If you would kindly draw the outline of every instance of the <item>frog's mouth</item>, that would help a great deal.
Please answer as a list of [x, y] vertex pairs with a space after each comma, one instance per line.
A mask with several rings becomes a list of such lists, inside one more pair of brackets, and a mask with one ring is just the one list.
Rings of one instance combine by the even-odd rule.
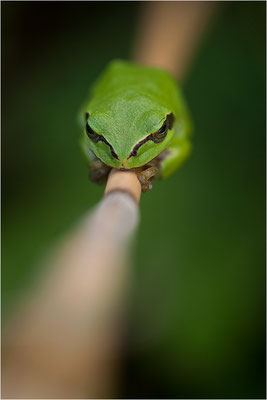
[[154, 158], [149, 161], [146, 163], [137, 167], [128, 167], [127, 164], [128, 160], [134, 155], [127, 156], [129, 157], [124, 161], [119, 169], [122, 170], [134, 170], [139, 168], [143, 168], [147, 166], [152, 164], [158, 166], [156, 167], [160, 167], [161, 162], [166, 158], [169, 153], [169, 149], [167, 148], [166, 148]]
[[[131, 170], [135, 172], [140, 182], [142, 187], [142, 191], [144, 192], [152, 188], [152, 180], [159, 176], [160, 176], [161, 166], [162, 161], [165, 159], [169, 152], [169, 150], [165, 149], [153, 159], [147, 163], [142, 166], [138, 167], [127, 168], [123, 165], [116, 169], [123, 170]], [[90, 179], [94, 182], [100, 184], [104, 184], [107, 180], [108, 176], [110, 172], [113, 167], [109, 166], [101, 161], [97, 156], [94, 157], [96, 158], [89, 163], [90, 169]]]

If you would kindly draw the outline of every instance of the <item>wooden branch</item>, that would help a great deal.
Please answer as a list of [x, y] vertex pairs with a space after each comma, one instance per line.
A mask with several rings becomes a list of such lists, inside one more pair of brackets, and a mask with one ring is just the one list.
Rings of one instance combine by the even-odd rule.
[[9, 322], [4, 333], [3, 370], [3, 396], [15, 398], [89, 398], [100, 398], [109, 397], [115, 390], [118, 373], [121, 330], [121, 317], [128, 281], [127, 277], [129, 269], [128, 248], [139, 220], [138, 205], [141, 189], [136, 174], [129, 172], [114, 171], [110, 174], [104, 198], [92, 212], [83, 217], [79, 225], [62, 243], [47, 265], [48, 270], [37, 289]]
[[133, 53], [133, 57], [138, 63], [161, 67], [166, 69], [180, 80], [184, 80], [185, 76], [188, 71], [194, 54], [195, 54], [202, 37], [216, 6], [215, 2], [207, 1], [149, 1], [144, 3], [138, 29], [136, 42]]
[[141, 186], [139, 181], [135, 173], [131, 171], [120, 171], [114, 169], [110, 172], [105, 191], [105, 195], [115, 191], [128, 193], [137, 203], [139, 202], [141, 193]]

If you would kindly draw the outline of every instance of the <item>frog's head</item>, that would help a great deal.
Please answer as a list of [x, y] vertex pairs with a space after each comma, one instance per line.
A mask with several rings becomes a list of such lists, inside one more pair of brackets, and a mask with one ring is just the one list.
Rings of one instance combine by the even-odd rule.
[[168, 145], [173, 135], [173, 131], [174, 114], [169, 110], [164, 107], [157, 107], [147, 99], [141, 98], [128, 98], [124, 96], [123, 100], [113, 101], [111, 105], [107, 103], [98, 107], [91, 107], [85, 114], [84, 128], [87, 136], [87, 141], [88, 145], [97, 157], [103, 162], [111, 167], [120, 168], [132, 168], [144, 165], [150, 161], [163, 151]]

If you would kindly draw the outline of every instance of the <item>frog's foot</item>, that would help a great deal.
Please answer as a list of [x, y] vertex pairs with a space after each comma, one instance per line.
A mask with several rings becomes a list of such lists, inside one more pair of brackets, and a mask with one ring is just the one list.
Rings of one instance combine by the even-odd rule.
[[138, 176], [139, 181], [141, 184], [142, 192], [145, 192], [152, 189], [152, 185], [151, 181], [155, 178], [158, 172], [158, 168], [154, 166], [149, 166], [148, 168], [138, 173], [137, 178]]
[[89, 176], [90, 180], [96, 183], [100, 184], [104, 184], [106, 181], [109, 173], [111, 169], [112, 168], [108, 166], [101, 161], [97, 159], [96, 160], [92, 160], [89, 164], [90, 169]]

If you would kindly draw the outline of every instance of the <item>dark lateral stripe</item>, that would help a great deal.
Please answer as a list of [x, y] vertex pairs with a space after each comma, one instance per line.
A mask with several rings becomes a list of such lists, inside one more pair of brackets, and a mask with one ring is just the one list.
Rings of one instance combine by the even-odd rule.
[[141, 141], [137, 143], [131, 152], [128, 158], [128, 159], [133, 156], [135, 157], [137, 154], [138, 149], [144, 144], [148, 141], [151, 140], [153, 140], [153, 135], [151, 134], [149, 135], [145, 138], [141, 140]]
[[119, 158], [115, 151], [114, 150], [113, 146], [101, 135], [99, 135], [99, 140], [100, 140], [109, 146], [110, 148], [111, 155], [118, 160], [119, 160]]
[[[163, 123], [162, 127], [157, 131], [151, 134], [150, 134], [135, 145], [128, 158], [127, 159], [131, 158], [133, 156], [137, 156], [137, 152], [140, 147], [148, 141], [151, 140], [155, 142], [155, 143], [159, 143], [154, 135], [161, 130], [165, 123], [166, 125], [167, 132], [170, 129], [172, 129], [174, 121], [174, 117], [173, 113], [171, 113], [166, 116], [166, 120]], [[163, 139], [164, 139], [166, 135], [165, 135]]]

